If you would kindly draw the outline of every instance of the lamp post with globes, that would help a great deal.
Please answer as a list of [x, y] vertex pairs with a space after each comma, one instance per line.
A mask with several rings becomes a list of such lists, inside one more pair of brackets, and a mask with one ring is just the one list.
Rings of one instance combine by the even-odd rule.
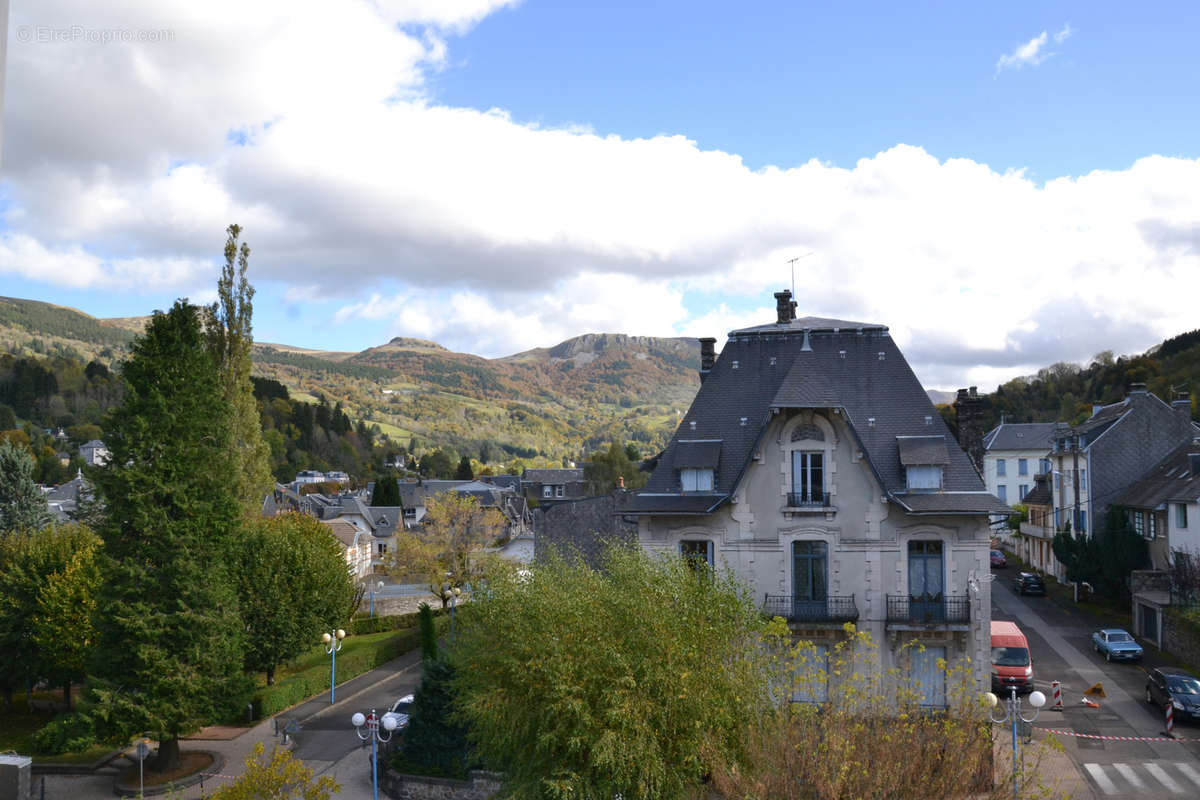
[[991, 692], [984, 694], [989, 707], [989, 717], [993, 723], [1000, 724], [1011, 722], [1013, 773], [1013, 799], [1018, 799], [1020, 781], [1018, 739], [1018, 722], [1031, 723], [1036, 720], [1040, 710], [1047, 700], [1041, 691], [1033, 691], [1029, 697], [1029, 703], [1033, 708], [1032, 716], [1027, 718], [1021, 712], [1021, 703], [1016, 687], [1010, 687], [1010, 697], [1005, 700], [1002, 716], [996, 718], [995, 711], [1001, 700]]
[[457, 600], [461, 594], [461, 589], [455, 586], [452, 590], [448, 589], [444, 591], [442, 597], [451, 604], [451, 612], [450, 639], [453, 640], [454, 634], [454, 614]]
[[[360, 712], [356, 712], [351, 719], [359, 738], [365, 742], [369, 739], [372, 745], [372, 783], [374, 800], [378, 800], [377, 765], [378, 743], [389, 741], [397, 725], [396, 719], [391, 713], [386, 713], [380, 718], [373, 708], [369, 715], [365, 716]], [[381, 726], [388, 733], [385, 737], [380, 731]]]
[[327, 653], [331, 655], [331, 672], [330, 695], [330, 703], [333, 704], [335, 699], [336, 659], [336, 654], [342, 647], [346, 632], [342, 629], [337, 629], [329, 632], [323, 633], [321, 638]]

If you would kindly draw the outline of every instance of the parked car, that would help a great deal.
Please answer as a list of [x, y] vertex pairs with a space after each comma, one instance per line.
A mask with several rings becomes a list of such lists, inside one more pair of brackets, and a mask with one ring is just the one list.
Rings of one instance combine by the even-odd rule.
[[1170, 667], [1160, 667], [1148, 671], [1146, 689], [1146, 699], [1148, 703], [1162, 709], [1169, 701], [1173, 706], [1176, 719], [1186, 717], [1200, 722], [1200, 680], [1181, 669]]
[[1005, 568], [1007, 564], [1006, 556], [1002, 551], [994, 549], [990, 551], [990, 564], [992, 568]]
[[390, 715], [396, 719], [396, 730], [401, 730], [407, 727], [409, 723], [412, 706], [415, 698], [413, 694], [408, 694], [396, 700], [385, 714], [385, 716]]
[[1136, 641], [1133, 636], [1123, 629], [1101, 629], [1093, 633], [1092, 638], [1094, 649], [1099, 653], [1103, 653], [1107, 661], [1120, 660], [1141, 660], [1143, 656], [1143, 649]]
[[1041, 576], [1033, 573], [1020, 572], [1014, 580], [1014, 591], [1021, 595], [1030, 594], [1045, 595], [1045, 585]]

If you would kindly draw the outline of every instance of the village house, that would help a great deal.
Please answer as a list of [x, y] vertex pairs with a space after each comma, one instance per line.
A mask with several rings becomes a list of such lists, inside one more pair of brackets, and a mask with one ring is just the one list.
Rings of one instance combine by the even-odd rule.
[[[642, 491], [620, 512], [637, 521], [638, 542], [648, 551], [676, 553], [734, 571], [752, 590], [766, 612], [786, 618], [795, 634], [828, 649], [842, 634], [842, 623], [854, 621], [878, 643], [882, 668], [898, 668], [915, 682], [926, 705], [943, 706], [947, 697], [937, 660], [959, 663], [970, 657], [970, 673], [981, 692], [987, 688], [990, 647], [989, 516], [1008, 509], [987, 491], [974, 465], [955, 441], [884, 325], [811, 317], [797, 318], [790, 292], [777, 292], [777, 321], [731, 332], [718, 358], [711, 338], [701, 339], [701, 388]], [[915, 639], [923, 648], [903, 647]]]

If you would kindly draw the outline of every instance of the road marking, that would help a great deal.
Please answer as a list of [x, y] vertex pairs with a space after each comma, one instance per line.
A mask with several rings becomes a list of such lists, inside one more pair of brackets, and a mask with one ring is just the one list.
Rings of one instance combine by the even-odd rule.
[[1112, 795], [1117, 793], [1117, 787], [1107, 775], [1099, 764], [1092, 763], [1088, 763], [1083, 766], [1091, 775], [1096, 783], [1105, 794]]
[[1144, 767], [1163, 785], [1173, 793], [1180, 794], [1185, 791], [1157, 763], [1147, 762]]
[[1176, 768], [1200, 788], [1200, 772], [1187, 763], [1175, 763]]
[[1123, 763], [1115, 763], [1111, 765], [1131, 784], [1137, 789], [1144, 789], [1145, 785], [1143, 781], [1131, 767]]

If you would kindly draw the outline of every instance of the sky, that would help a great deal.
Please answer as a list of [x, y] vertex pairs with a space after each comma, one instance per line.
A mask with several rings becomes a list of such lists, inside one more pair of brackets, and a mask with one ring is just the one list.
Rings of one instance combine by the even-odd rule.
[[799, 314], [886, 324], [927, 389], [995, 385], [1058, 361], [1086, 362], [1097, 352], [1133, 353], [1200, 325], [1200, 52], [1193, 46], [1200, 5], [1186, 2], [728, 2], [510, 0], [219, 0], [190, 4], [142, 0], [14, 0], [10, 13], [0, 160], [0, 294], [68, 305], [99, 317], [145, 315], [182, 297], [212, 301], [228, 223], [239, 223], [249, 244], [256, 340], [317, 349], [359, 351], [401, 335], [430, 339], [454, 350], [496, 358], [594, 331], [663, 336], [714, 336], [774, 319], [773, 291], [795, 286]]

